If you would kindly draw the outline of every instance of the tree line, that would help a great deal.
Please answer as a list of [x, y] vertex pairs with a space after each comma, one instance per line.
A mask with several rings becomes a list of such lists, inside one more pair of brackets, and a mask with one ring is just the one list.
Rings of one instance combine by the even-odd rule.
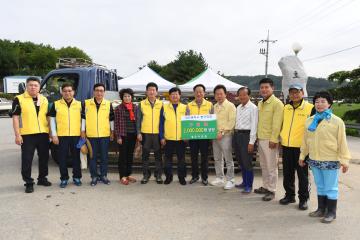
[[43, 76], [55, 68], [58, 58], [83, 58], [92, 62], [92, 59], [84, 51], [76, 47], [69, 46], [56, 49], [50, 45], [36, 44], [28, 41], [24, 42], [20, 41], [12, 41], [4, 39], [0, 39], [0, 76], [1, 82], [4, 76], [19, 75], [30, 75]]

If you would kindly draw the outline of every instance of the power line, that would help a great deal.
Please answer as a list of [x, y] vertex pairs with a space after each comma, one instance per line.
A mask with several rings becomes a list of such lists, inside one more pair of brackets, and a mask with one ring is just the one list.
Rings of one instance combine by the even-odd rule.
[[317, 15], [302, 22], [303, 23], [289, 30], [283, 34], [282, 35], [281, 40], [285, 39], [292, 36], [293, 34], [294, 33], [307, 28], [322, 20], [331, 14], [347, 6], [351, 3], [355, 1], [356, 0], [349, 0], [351, 1], [344, 2], [340, 5], [337, 5], [337, 3], [341, 3], [343, 1], [337, 1], [335, 5], [333, 4], [326, 7], [325, 7], [321, 13], [322, 14], [317, 14]]
[[337, 54], [343, 52], [359, 47], [360, 47], [360, 44], [344, 49], [334, 52], [323, 55], [317, 57], [309, 58], [302, 61], [305, 62], [306, 62], [315, 60], [323, 58]]
[[302, 25], [320, 14], [320, 13], [325, 11], [331, 8], [335, 5], [344, 0], [337, 0], [334, 2], [326, 0], [324, 1], [326, 2], [322, 2], [314, 8], [307, 13], [298, 18], [290, 24], [290, 28], [284, 32], [283, 32], [277, 35], [281, 38], [288, 35], [288, 33], [290, 33], [294, 31], [294, 29], [301, 27], [301, 25]]

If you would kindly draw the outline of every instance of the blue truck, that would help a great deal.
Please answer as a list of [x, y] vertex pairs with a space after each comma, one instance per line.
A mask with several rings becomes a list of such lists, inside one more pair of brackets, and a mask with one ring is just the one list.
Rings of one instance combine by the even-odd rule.
[[[80, 101], [91, 98], [93, 93], [93, 85], [97, 83], [103, 83], [105, 86], [105, 98], [112, 101], [118, 98], [118, 79], [116, 71], [108, 69], [105, 66], [90, 64], [85, 65], [73, 64], [72, 65], [62, 66], [58, 69], [52, 70], [42, 79], [40, 92], [49, 100], [49, 107], [55, 101], [61, 98], [61, 87], [65, 82], [73, 85], [75, 89], [75, 98]], [[55, 162], [57, 162], [57, 146], [53, 144], [50, 144], [51, 155]], [[22, 92], [25, 90], [25, 84], [20, 82], [19, 91]]]

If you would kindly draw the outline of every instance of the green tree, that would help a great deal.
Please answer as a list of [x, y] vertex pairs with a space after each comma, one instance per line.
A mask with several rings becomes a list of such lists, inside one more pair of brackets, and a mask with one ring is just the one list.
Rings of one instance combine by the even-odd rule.
[[[329, 80], [337, 83], [338, 87], [331, 90], [336, 99], [345, 99], [345, 101], [359, 103], [360, 101], [360, 67], [359, 67], [351, 71], [339, 71], [332, 74], [328, 77]], [[360, 124], [360, 110], [349, 110], [344, 115], [344, 120], [354, 120]]]
[[15, 75], [38, 75], [43, 76], [51, 70], [55, 68], [57, 60], [57, 58], [81, 58], [92, 61], [90, 57], [82, 50], [76, 47], [64, 47], [57, 50], [49, 45], [37, 44], [27, 41], [26, 42], [5, 40], [0, 39], [0, 80], [1, 82], [4, 76]]
[[161, 70], [162, 72], [163, 67], [160, 65], [154, 60], [150, 61], [147, 65], [147, 66], [157, 73], [160, 74]]
[[332, 91], [337, 99], [344, 99], [348, 101], [349, 102], [360, 102], [360, 67], [350, 71], [339, 71], [332, 74], [328, 77], [329, 80], [337, 83], [338, 87], [332, 90]]
[[82, 58], [89, 61], [92, 61], [92, 59], [82, 50], [76, 47], [72, 47], [71, 46], [67, 47], [63, 47], [57, 50], [57, 56], [60, 58]]
[[1, 78], [7, 75], [11, 75], [15, 73], [17, 69], [17, 58], [16, 53], [14, 47], [9, 40], [0, 40], [0, 74]]
[[152, 60], [147, 65], [164, 78], [176, 84], [181, 84], [185, 83], [191, 79], [207, 69], [208, 65], [202, 54], [197, 52], [193, 50], [189, 50], [187, 51], [179, 51], [177, 55], [175, 60], [163, 66], [159, 65], [156, 61]]

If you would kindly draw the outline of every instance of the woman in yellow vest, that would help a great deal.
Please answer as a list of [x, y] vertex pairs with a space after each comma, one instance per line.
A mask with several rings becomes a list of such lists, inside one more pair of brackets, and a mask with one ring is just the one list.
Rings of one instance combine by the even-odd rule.
[[16, 144], [21, 146], [21, 171], [22, 177], [25, 183], [25, 192], [30, 193], [34, 191], [33, 184], [34, 186], [34, 181], [31, 177], [31, 172], [32, 162], [35, 150], [36, 148], [39, 158], [39, 173], [37, 185], [51, 186], [51, 183], [47, 180], [48, 170], [49, 148], [49, 131], [47, 119], [48, 105], [47, 99], [39, 93], [40, 89], [40, 80], [36, 77], [29, 77], [26, 81], [26, 90], [23, 94], [19, 95], [14, 99], [12, 107], [12, 113], [13, 125], [15, 136], [15, 140]]
[[[110, 139], [112, 142], [114, 135], [113, 133], [114, 129], [114, 112], [110, 101], [104, 99], [105, 89], [105, 85], [101, 83], [98, 83], [93, 86], [94, 98], [86, 99], [82, 109], [82, 131], [81, 135], [84, 139], [85, 135], [89, 140], [91, 144], [93, 152], [93, 156], [90, 160], [90, 167], [91, 181], [90, 185], [95, 186], [99, 180], [100, 181], [105, 184], [109, 185], [110, 183], [107, 177], [108, 167], [108, 150]], [[99, 152], [100, 154], [100, 174], [98, 173], [97, 166], [97, 157]]]
[[161, 145], [164, 147], [165, 161], [165, 174], [166, 178], [164, 184], [169, 184], [173, 181], [172, 166], [172, 161], [173, 153], [176, 153], [177, 159], [177, 172], [180, 185], [187, 185], [185, 180], [186, 176], [185, 153], [185, 143], [181, 137], [181, 118], [186, 115], [186, 106], [180, 102], [181, 92], [180, 88], [174, 87], [169, 90], [170, 103], [164, 105], [160, 113], [160, 126], [159, 133], [161, 141]]
[[300, 149], [303, 138], [306, 119], [311, 116], [314, 109], [313, 104], [303, 100], [304, 92], [301, 85], [294, 84], [289, 87], [289, 94], [290, 102], [284, 106], [283, 123], [282, 129], [280, 133], [281, 142], [283, 153], [283, 186], [285, 190], [285, 196], [278, 202], [284, 206], [295, 202], [295, 170], [297, 173], [299, 188], [298, 192], [299, 202], [298, 208], [301, 210], [305, 210], [308, 208], [307, 203], [309, 196], [308, 165], [302, 167], [298, 165], [298, 161], [300, 153]]
[[67, 166], [67, 160], [69, 149], [71, 153], [73, 173], [73, 181], [76, 186], [81, 186], [81, 176], [82, 178], [80, 163], [80, 150], [76, 148], [78, 142], [80, 137], [81, 125], [81, 103], [74, 98], [74, 87], [69, 83], [64, 83], [61, 87], [62, 98], [54, 103], [49, 111], [52, 141], [54, 144], [58, 145], [58, 155], [60, 174], [60, 187], [63, 188], [67, 187], [69, 176]]
[[321, 217], [323, 223], [331, 223], [336, 217], [338, 193], [339, 169], [342, 168], [342, 172], [346, 173], [348, 169], [351, 156], [347, 145], [345, 129], [345, 124], [340, 118], [333, 114], [330, 108], [333, 102], [332, 96], [327, 92], [319, 92], [315, 94], [313, 101], [316, 111], [315, 115], [307, 119], [305, 126], [304, 138], [302, 142], [299, 163], [300, 166], [305, 166], [305, 157], [309, 155], [307, 162], [311, 168], [317, 189], [318, 201], [318, 209], [310, 213], [310, 217]]
[[[199, 172], [198, 155], [200, 150], [201, 156], [201, 180], [203, 185], [208, 185], [208, 152], [210, 141], [207, 139], [200, 139], [198, 140], [189, 140], [190, 152], [191, 152], [192, 174], [192, 178], [189, 183], [192, 184], [199, 180]], [[187, 108], [186, 115], [205, 115], [214, 113], [213, 104], [210, 102], [204, 99], [206, 87], [202, 84], [198, 84], [193, 87], [193, 90], [195, 99], [187, 104]]]

